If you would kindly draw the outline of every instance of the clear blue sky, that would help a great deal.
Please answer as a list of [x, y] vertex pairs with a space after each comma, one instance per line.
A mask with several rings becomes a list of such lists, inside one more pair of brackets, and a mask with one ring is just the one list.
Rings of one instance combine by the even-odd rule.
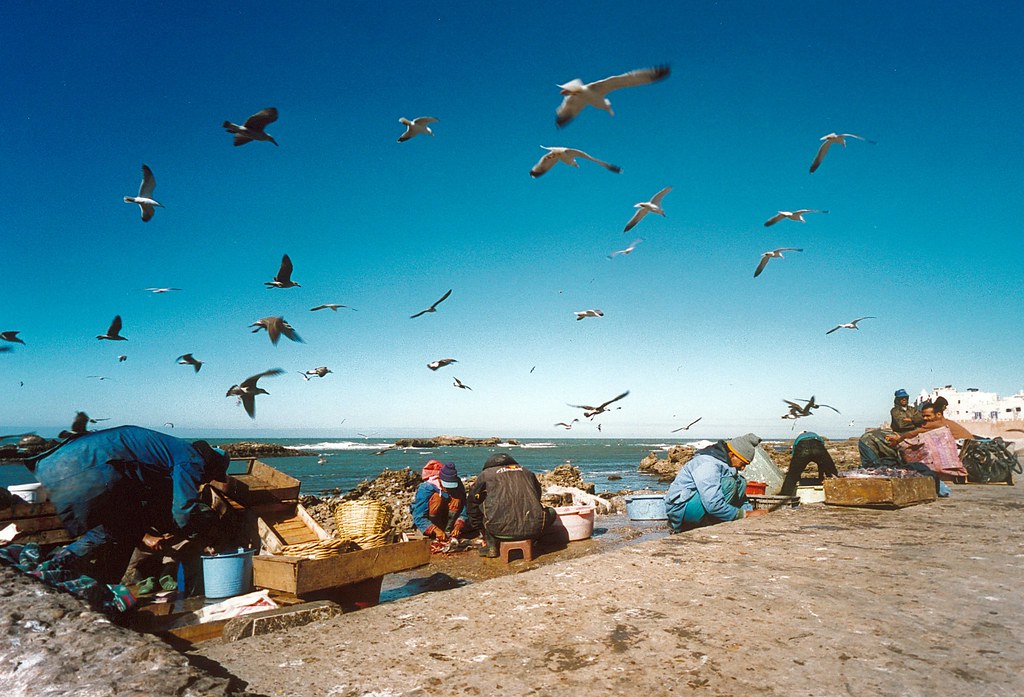
[[[0, 227], [5, 259], [0, 295], [0, 330], [19, 330], [26, 343], [0, 355], [0, 427], [66, 428], [75, 412], [158, 428], [173, 421], [177, 435], [227, 429], [242, 435], [469, 434], [516, 436], [659, 436], [702, 415], [691, 436], [723, 436], [747, 428], [769, 436], [790, 434], [781, 399], [815, 396], [843, 413], [819, 413], [798, 425], [841, 437], [884, 419], [897, 386], [915, 392], [944, 383], [1008, 393], [1021, 389], [1024, 111], [1024, 7], [1019, 3], [585, 3], [194, 3], [56, 2], [1, 5]], [[564, 129], [555, 129], [558, 83], [599, 78], [664, 62], [673, 68], [667, 81], [611, 93], [615, 116], [589, 108]], [[272, 105], [281, 117], [267, 129], [281, 145], [256, 142], [236, 149], [220, 126]], [[529, 178], [542, 146], [574, 146], [623, 167], [617, 175], [588, 162]], [[230, 385], [275, 366], [288, 374], [263, 380], [254, 423], [224, 394]], [[137, 193], [142, 162], [152, 167], [162, 208], [148, 224], [121, 197]], [[621, 408], [566, 432], [551, 425], [581, 414], [565, 404], [598, 404], [628, 389]], [[247, 325], [267, 315], [283, 315], [306, 341], [273, 345]], [[807, 173], [821, 136], [832, 131], [857, 133], [878, 141], [833, 148], [816, 174]], [[667, 185], [666, 219], [651, 215], [623, 235], [634, 206]], [[434, 133], [399, 144], [399, 117], [437, 116]], [[300, 288], [267, 290], [283, 253], [291, 255]], [[831, 212], [763, 228], [775, 211], [807, 207]], [[761, 253], [776, 247], [803, 247], [753, 279]], [[126, 342], [96, 341], [116, 313], [123, 317]], [[434, 314], [408, 319], [451, 287], [453, 294]], [[198, 376], [174, 359], [188, 351], [206, 363]], [[865, 315], [860, 331], [824, 333], [835, 324]], [[334, 374], [307, 382], [296, 373], [322, 364]], [[631, 256], [607, 257], [636, 236], [646, 239]], [[605, 317], [575, 322], [573, 311], [600, 307]], [[351, 305], [359, 311], [308, 311], [326, 301]], [[444, 356], [460, 362], [432, 373], [425, 363]], [[153, 296], [150, 286], [177, 286], [183, 291]], [[452, 387], [456, 375], [473, 391]]]

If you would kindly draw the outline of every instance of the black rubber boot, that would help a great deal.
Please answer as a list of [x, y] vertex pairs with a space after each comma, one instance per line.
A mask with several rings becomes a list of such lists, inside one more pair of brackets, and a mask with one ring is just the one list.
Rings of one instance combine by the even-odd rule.
[[485, 532], [483, 534], [483, 538], [487, 545], [479, 550], [479, 556], [486, 558], [497, 558], [499, 555], [499, 543], [496, 538]]

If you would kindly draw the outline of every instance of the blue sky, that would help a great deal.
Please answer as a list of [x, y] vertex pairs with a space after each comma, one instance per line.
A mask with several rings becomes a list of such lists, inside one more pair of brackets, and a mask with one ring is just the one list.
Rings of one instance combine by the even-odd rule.
[[[896, 390], [951, 384], [1012, 394], [1024, 386], [1020, 371], [1022, 275], [1024, 52], [1018, 37], [1024, 10], [1018, 3], [865, 3], [843, 8], [820, 3], [340, 3], [244, 4], [110, 2], [87, 7], [74, 3], [7, 3], [0, 7], [0, 53], [5, 110], [0, 120], [0, 225], [6, 260], [0, 295], [0, 330], [19, 330], [26, 343], [0, 355], [0, 427], [62, 428], [80, 408], [96, 417], [189, 433], [349, 435], [658, 436], [703, 415], [690, 435], [714, 437], [750, 429], [769, 436], [790, 434], [781, 399], [815, 397], [840, 409], [799, 423], [836, 438], [883, 420]], [[662, 63], [673, 67], [667, 81], [611, 93], [615, 116], [589, 108], [564, 129], [555, 129], [559, 82], [594, 79]], [[281, 115], [267, 130], [280, 142], [233, 147], [220, 122], [239, 121], [270, 105]], [[529, 178], [543, 145], [576, 147], [624, 169], [616, 175], [588, 162]], [[234, 383], [275, 366], [289, 372], [263, 381], [255, 423], [223, 393]], [[137, 193], [142, 162], [152, 167], [163, 208], [147, 223], [121, 197]], [[551, 425], [580, 414], [565, 404], [597, 404], [629, 389], [621, 408], [566, 432]], [[306, 341], [274, 345], [247, 325], [266, 315], [283, 315]], [[877, 141], [832, 148], [818, 172], [807, 173], [821, 135], [854, 132]], [[623, 235], [634, 206], [667, 185], [666, 219], [651, 215]], [[399, 144], [399, 117], [437, 116], [434, 133]], [[291, 256], [300, 288], [266, 290], [284, 252]], [[776, 211], [807, 207], [831, 213], [762, 227]], [[762, 252], [778, 247], [802, 247], [753, 279]], [[116, 313], [123, 317], [126, 342], [96, 341]], [[451, 287], [453, 294], [435, 313], [409, 320]], [[199, 374], [173, 360], [188, 351], [206, 363]], [[824, 333], [835, 324], [865, 315], [861, 330]], [[296, 372], [324, 365], [335, 372], [306, 383]], [[632, 255], [606, 258], [636, 236], [645, 240]], [[605, 317], [575, 322], [574, 311], [600, 307]], [[350, 305], [358, 311], [308, 311], [326, 301]], [[425, 364], [443, 356], [459, 362], [434, 373]], [[183, 291], [153, 296], [143, 288], [174, 285]], [[473, 390], [454, 389], [455, 375]]]

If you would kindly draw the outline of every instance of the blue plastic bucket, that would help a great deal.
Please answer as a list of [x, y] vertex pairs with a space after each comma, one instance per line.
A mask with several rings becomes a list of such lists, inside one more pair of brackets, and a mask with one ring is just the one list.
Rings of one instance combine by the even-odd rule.
[[643, 495], [629, 496], [625, 497], [626, 506], [628, 517], [632, 520], [667, 520], [666, 506], [663, 493], [653, 495]]
[[204, 584], [204, 595], [208, 598], [226, 598], [249, 592], [252, 588], [253, 568], [253, 557], [256, 550], [240, 550], [238, 552], [208, 556], [202, 556], [202, 565]]

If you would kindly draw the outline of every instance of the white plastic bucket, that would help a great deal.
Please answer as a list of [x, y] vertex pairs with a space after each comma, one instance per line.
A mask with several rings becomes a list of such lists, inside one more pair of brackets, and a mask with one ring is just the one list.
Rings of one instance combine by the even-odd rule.
[[569, 541], [576, 541], [590, 538], [593, 533], [595, 518], [595, 506], [567, 506], [565, 507], [558, 507], [554, 509], [558, 516], [559, 522], [567, 529]]
[[19, 485], [14, 485], [7, 487], [9, 492], [19, 497], [29, 504], [36, 504], [48, 501], [48, 493], [41, 483], [36, 482], [32, 483]]

